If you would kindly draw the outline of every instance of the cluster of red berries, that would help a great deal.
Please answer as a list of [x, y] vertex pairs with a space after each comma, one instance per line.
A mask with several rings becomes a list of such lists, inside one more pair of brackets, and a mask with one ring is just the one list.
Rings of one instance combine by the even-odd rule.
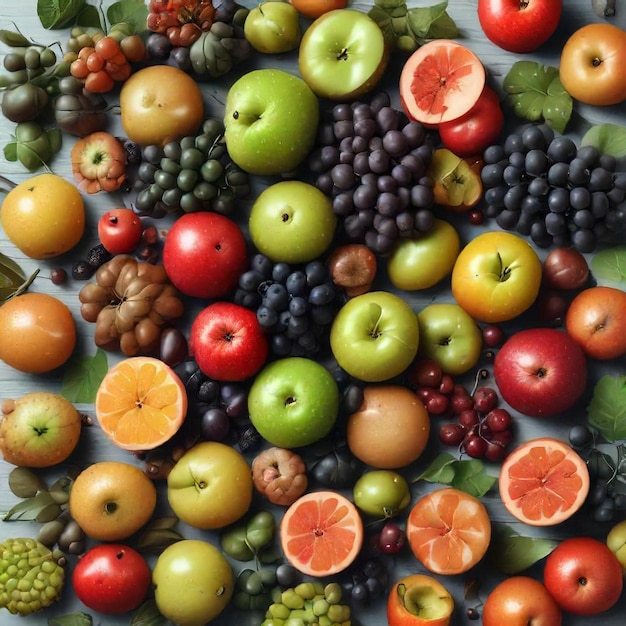
[[173, 47], [189, 47], [201, 36], [202, 32], [209, 30], [216, 17], [217, 10], [213, 5], [212, 0], [151, 0], [148, 8], [147, 27], [152, 32], [166, 35]]
[[512, 439], [512, 419], [508, 410], [499, 406], [500, 399], [495, 389], [479, 384], [482, 379], [488, 375], [487, 370], [479, 370], [474, 388], [470, 393], [464, 385], [455, 382], [452, 376], [443, 372], [440, 365], [435, 360], [425, 359], [416, 363], [412, 371], [412, 383], [418, 395], [431, 415], [443, 417], [450, 420], [440, 426], [439, 439], [445, 445], [458, 447], [462, 452], [473, 458], [485, 458], [491, 461], [502, 461], [506, 456], [508, 447]]

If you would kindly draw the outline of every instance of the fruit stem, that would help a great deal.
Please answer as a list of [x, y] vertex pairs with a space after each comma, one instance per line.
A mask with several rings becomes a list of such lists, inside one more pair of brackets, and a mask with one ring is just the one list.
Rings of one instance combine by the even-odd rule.
[[2, 175], [0, 175], [0, 183], [1, 183], [7, 187], [9, 188], [7, 190], [3, 187], [0, 188], [0, 189], [3, 193], [7, 193], [18, 185], [14, 182]]

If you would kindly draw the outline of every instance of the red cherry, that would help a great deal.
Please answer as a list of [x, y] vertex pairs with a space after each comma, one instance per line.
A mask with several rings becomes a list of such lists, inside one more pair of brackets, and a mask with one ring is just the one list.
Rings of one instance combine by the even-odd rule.
[[498, 326], [494, 325], [486, 325], [482, 330], [483, 341], [485, 345], [491, 348], [495, 348], [501, 346], [504, 340], [504, 332], [502, 328]]
[[510, 428], [512, 421], [510, 414], [505, 408], [494, 408], [493, 410], [489, 411], [485, 417], [485, 423], [493, 433], [500, 432], [508, 430]]

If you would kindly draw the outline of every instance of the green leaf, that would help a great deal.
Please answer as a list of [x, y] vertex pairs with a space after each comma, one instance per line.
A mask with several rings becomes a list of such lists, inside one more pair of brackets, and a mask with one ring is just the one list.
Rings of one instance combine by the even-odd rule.
[[33, 43], [23, 35], [18, 32], [2, 29], [0, 29], [0, 42], [10, 47], [29, 47]]
[[605, 124], [595, 125], [590, 128], [583, 136], [581, 140], [581, 145], [591, 145], [597, 148], [603, 154], [614, 156], [616, 158], [622, 158], [626, 156], [626, 127], [614, 124], [606, 123]]
[[22, 498], [27, 498], [34, 497], [38, 492], [47, 490], [47, 484], [35, 471], [29, 468], [19, 466], [12, 469], [8, 477], [8, 484], [11, 491], [15, 496]]
[[153, 598], [150, 598], [140, 605], [133, 615], [129, 626], [165, 626], [170, 623], [159, 611]]
[[96, 28], [104, 31], [104, 26], [102, 22], [100, 11], [94, 6], [87, 4], [80, 12], [77, 16], [76, 21], [76, 25], [88, 28]]
[[5, 145], [4, 150], [4, 155], [7, 161], [13, 162], [17, 161], [18, 156], [17, 155], [17, 142], [13, 141]]
[[46, 135], [48, 140], [50, 149], [53, 154], [59, 151], [61, 147], [62, 143], [62, 131], [58, 128], [54, 128], [46, 131]]
[[512, 575], [522, 572], [549, 554], [557, 545], [557, 541], [544, 538], [521, 536], [513, 528], [506, 524], [493, 524], [492, 529], [492, 537], [489, 550], [489, 557], [492, 563], [505, 574]]
[[617, 286], [626, 284], [626, 246], [618, 246], [602, 250], [595, 255], [591, 261], [591, 270], [598, 283], [609, 282]]
[[24, 521], [36, 521], [41, 512], [45, 510], [49, 510], [49, 505], [53, 504], [56, 505], [47, 491], [42, 491], [33, 497], [25, 499], [14, 506], [3, 516], [3, 521], [13, 521], [17, 520]]
[[144, 0], [120, 0], [111, 5], [107, 11], [107, 18], [111, 25], [121, 22], [129, 22], [133, 24], [137, 33], [141, 33], [145, 31], [147, 27], [146, 23], [148, 14], [148, 9]]
[[92, 626], [93, 622], [91, 615], [83, 612], [74, 613], [48, 619], [48, 626]]
[[42, 26], [47, 29], [61, 29], [71, 25], [86, 4], [86, 0], [38, 0], [37, 5], [37, 13], [40, 19]]
[[602, 436], [609, 442], [621, 441], [626, 439], [626, 375], [603, 375], [594, 387], [593, 396], [588, 409], [588, 421], [591, 426], [599, 431]]
[[428, 482], [449, 485], [476, 497], [480, 497], [486, 494], [496, 482], [497, 478], [486, 473], [484, 464], [479, 459], [469, 459], [459, 460], [448, 453], [442, 453], [434, 460], [428, 468], [413, 481], [424, 480]]
[[508, 95], [507, 99], [517, 116], [533, 122], [539, 122], [543, 121], [559, 132], [563, 132], [570, 119], [573, 107], [573, 100], [564, 88], [560, 80], [558, 68], [547, 66], [531, 61], [517, 61], [504, 78], [503, 89]]
[[105, 351], [98, 349], [94, 356], [83, 356], [73, 360], [67, 365], [62, 384], [61, 394], [71, 402], [89, 404], [94, 402], [98, 387], [108, 370], [108, 360]]
[[21, 267], [14, 261], [2, 253], [0, 253], [0, 300], [4, 301], [26, 290], [31, 283], [33, 278], [27, 279]]
[[448, 0], [429, 7], [414, 7], [409, 9], [407, 13], [407, 19], [409, 28], [416, 40], [421, 44], [428, 40], [439, 39], [454, 38], [459, 36], [459, 31], [454, 21], [447, 12]]

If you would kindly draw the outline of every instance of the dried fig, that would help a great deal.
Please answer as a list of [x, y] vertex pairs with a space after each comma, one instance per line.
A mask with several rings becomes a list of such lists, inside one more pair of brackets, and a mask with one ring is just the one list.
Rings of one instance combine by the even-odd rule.
[[287, 506], [291, 504], [306, 491], [308, 483], [305, 464], [302, 458], [296, 453], [288, 449], [273, 447], [265, 450], [255, 457], [252, 463], [253, 482], [258, 492], [262, 494], [271, 502], [278, 505]]

